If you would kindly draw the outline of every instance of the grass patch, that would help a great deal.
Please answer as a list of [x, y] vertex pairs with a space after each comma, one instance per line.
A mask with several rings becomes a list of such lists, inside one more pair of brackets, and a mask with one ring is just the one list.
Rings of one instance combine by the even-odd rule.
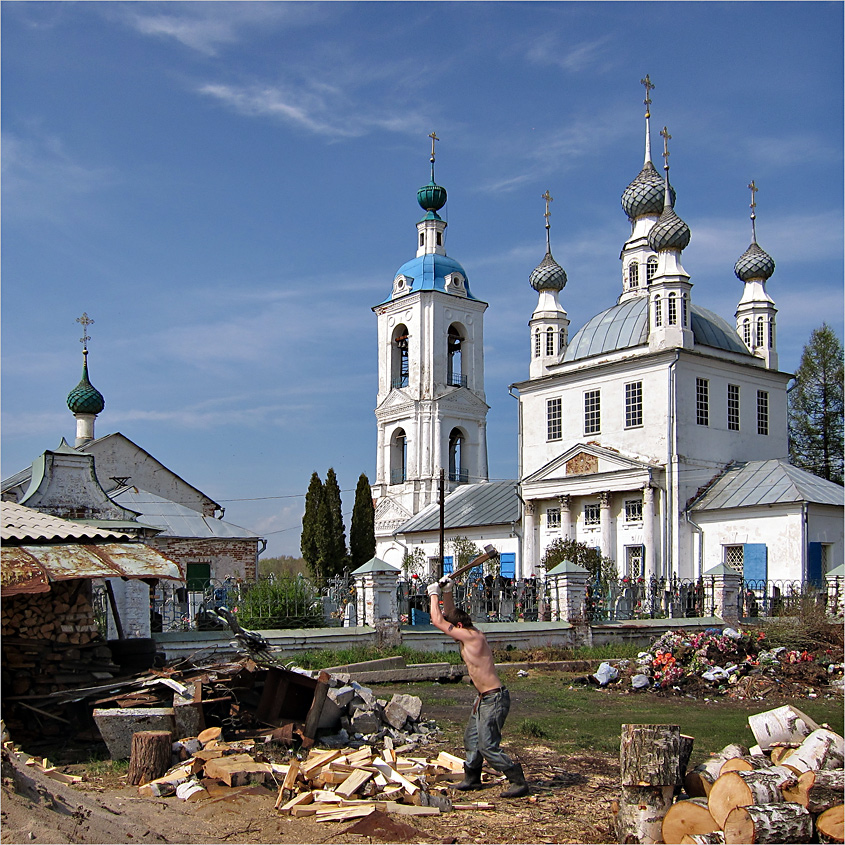
[[286, 655], [284, 659], [293, 661], [297, 666], [307, 669], [318, 669], [398, 656], [404, 657], [406, 664], [419, 663], [444, 663], [457, 664], [462, 662], [459, 651], [417, 651], [406, 647], [382, 648], [371, 646], [356, 646], [348, 649], [310, 651]]
[[620, 643], [591, 646], [582, 646], [575, 648], [549, 647], [530, 649], [518, 649], [510, 647], [503, 649], [494, 649], [494, 655], [497, 662], [551, 662], [571, 660], [601, 660], [625, 658], [634, 658], [643, 650], [642, 646], [630, 643]]
[[517, 728], [517, 732], [523, 736], [533, 738], [546, 738], [548, 735], [547, 731], [537, 719], [530, 719], [526, 718], [521, 721]]
[[90, 776], [99, 777], [114, 776], [119, 777], [128, 773], [129, 764], [129, 760], [115, 760], [108, 758], [103, 758], [93, 754], [85, 765], [86, 773]]

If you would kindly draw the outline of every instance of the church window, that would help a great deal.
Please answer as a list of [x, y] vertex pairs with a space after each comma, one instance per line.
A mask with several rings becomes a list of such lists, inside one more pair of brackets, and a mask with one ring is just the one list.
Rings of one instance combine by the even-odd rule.
[[726, 545], [724, 548], [724, 560], [725, 566], [741, 574], [743, 573], [744, 553], [744, 549], [743, 545]]
[[394, 329], [391, 356], [391, 387], [396, 388], [407, 387], [409, 383], [408, 332], [406, 325], [401, 324]]
[[407, 438], [404, 430], [400, 428], [394, 434], [392, 438], [391, 451], [391, 457], [390, 484], [402, 484], [406, 479], [407, 463]]
[[600, 390], [591, 390], [584, 393], [584, 435], [600, 433], [601, 428], [600, 411]]
[[682, 326], [686, 328], [689, 324], [688, 313], [689, 299], [688, 295], [684, 294], [682, 298]]
[[628, 428], [642, 426], [643, 422], [642, 387], [642, 381], [625, 384], [625, 427]]
[[642, 499], [625, 500], [625, 522], [642, 522]]
[[644, 561], [644, 546], [641, 545], [625, 546], [626, 568], [626, 573], [628, 577], [635, 580], [644, 577], [643, 565]]
[[559, 333], [559, 348], [562, 353], [567, 344], [567, 334], [566, 329], [561, 329]]
[[702, 378], [696, 378], [696, 421], [698, 425], [709, 426], [709, 380]]
[[646, 267], [646, 277], [647, 283], [651, 283], [652, 280], [656, 274], [657, 270], [658, 263], [656, 257], [653, 256], [648, 259]]
[[420, 247], [424, 246], [424, 233], [421, 232], [419, 236], [419, 245]]
[[442, 233], [438, 231], [436, 234], [436, 245], [438, 246], [442, 246]]
[[728, 430], [736, 431], [740, 431], [740, 388], [738, 385], [728, 384], [727, 389], [727, 424]]
[[769, 395], [767, 391], [757, 390], [757, 427], [759, 435], [769, 435]]
[[546, 331], [546, 355], [550, 356], [554, 354], [554, 331], [550, 326]]
[[638, 261], [632, 261], [628, 268], [628, 275], [629, 287], [633, 289], [638, 288], [639, 284]]
[[547, 523], [547, 527], [551, 529], [554, 528], [560, 528], [561, 524], [561, 515], [560, 508], [548, 508], [546, 512]]
[[448, 356], [447, 365], [447, 384], [451, 386], [466, 386], [467, 382], [466, 376], [462, 374], [462, 345], [463, 341], [457, 327], [453, 325], [448, 329], [447, 346], [447, 352]]
[[774, 350], [774, 320], [770, 319], [768, 324], [769, 348]]
[[764, 346], [765, 329], [763, 317], [758, 317], [757, 321], [756, 330], [756, 345], [758, 348]]
[[749, 319], [745, 318], [742, 325], [743, 341], [747, 347], [751, 347], [751, 328]]
[[657, 295], [654, 299], [654, 325], [659, 328], [662, 324], [662, 307], [661, 298]]
[[450, 481], [462, 483], [467, 483], [469, 479], [468, 469], [463, 466], [462, 456], [464, 437], [460, 429], [454, 428], [450, 434], [449, 441], [449, 477]]
[[562, 400], [560, 397], [547, 400], [547, 441], [560, 440], [562, 436]]
[[667, 311], [668, 323], [670, 325], [675, 325], [677, 322], [677, 313], [676, 296], [674, 293], [670, 293], [668, 299], [668, 307]]
[[534, 342], [534, 357], [540, 357], [541, 353], [541, 333], [539, 328], [535, 329]]
[[597, 503], [593, 503], [584, 505], [584, 521], [585, 525], [596, 525], [600, 524], [600, 505]]

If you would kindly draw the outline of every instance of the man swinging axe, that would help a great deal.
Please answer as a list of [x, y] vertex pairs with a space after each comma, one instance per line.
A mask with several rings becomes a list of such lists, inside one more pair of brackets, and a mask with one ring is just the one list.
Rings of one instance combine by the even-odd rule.
[[[500, 749], [501, 731], [510, 708], [510, 695], [498, 677], [491, 649], [483, 633], [474, 627], [470, 615], [463, 610], [455, 607], [453, 595], [454, 578], [463, 572], [497, 556], [499, 552], [489, 544], [483, 554], [475, 558], [468, 564], [428, 586], [431, 621], [433, 625], [457, 641], [471, 680], [478, 693], [464, 736], [466, 754], [464, 780], [453, 787], [459, 790], [483, 789], [481, 778], [482, 767], [485, 761], [495, 769], [504, 773], [511, 785], [500, 794], [506, 798], [514, 798], [527, 795], [529, 791], [521, 765], [515, 762]], [[442, 613], [440, 606], [441, 593], [443, 605]]]

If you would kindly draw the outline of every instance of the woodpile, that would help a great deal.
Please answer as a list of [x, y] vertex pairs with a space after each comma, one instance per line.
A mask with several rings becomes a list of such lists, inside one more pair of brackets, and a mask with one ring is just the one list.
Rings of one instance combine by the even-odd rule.
[[5, 598], [2, 605], [2, 627], [0, 631], [3, 638], [12, 637], [23, 639], [48, 640], [73, 645], [84, 645], [98, 638], [98, 630], [91, 600], [91, 586], [89, 581], [76, 580], [54, 583], [49, 594], [21, 594]]
[[618, 843], [691, 843], [695, 845], [757, 843], [843, 842], [845, 774], [843, 767], [844, 739], [788, 705], [748, 718], [759, 744], [752, 749], [732, 744], [686, 773], [681, 757], [678, 725], [623, 725], [620, 746], [621, 795], [612, 808]]
[[432, 759], [397, 755], [388, 737], [381, 752], [372, 748], [312, 749], [302, 761], [293, 755], [286, 763], [270, 762], [253, 740], [225, 742], [219, 728], [208, 728], [197, 736], [180, 740], [173, 744], [173, 753], [182, 758], [163, 775], [141, 784], [138, 790], [142, 797], [175, 797], [188, 801], [198, 801], [219, 793], [221, 789], [260, 784], [277, 789], [276, 811], [293, 817], [314, 816], [317, 821], [341, 821], [363, 817], [377, 811], [403, 815], [434, 815], [460, 809], [492, 809], [493, 805], [483, 801], [453, 803], [447, 793], [448, 784], [463, 779], [463, 760], [444, 751]]

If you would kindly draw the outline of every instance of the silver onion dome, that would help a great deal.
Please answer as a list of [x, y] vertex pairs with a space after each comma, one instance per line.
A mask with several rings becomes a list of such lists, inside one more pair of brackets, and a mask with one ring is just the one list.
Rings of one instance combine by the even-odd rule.
[[649, 232], [648, 237], [648, 242], [651, 249], [656, 252], [672, 249], [681, 251], [689, 244], [691, 235], [688, 225], [675, 213], [671, 206], [664, 209], [659, 219]]
[[753, 280], [760, 280], [765, 281], [769, 279], [775, 270], [775, 263], [771, 256], [755, 242], [754, 240], [736, 262], [734, 269], [735, 274], [741, 281], [746, 282]]
[[[651, 161], [647, 161], [637, 177], [627, 186], [622, 195], [621, 200], [623, 209], [631, 221], [638, 217], [648, 214], [659, 214], [663, 211], [665, 191], [664, 179], [658, 174]], [[675, 199], [675, 191], [670, 187], [670, 193], [672, 204]]]
[[567, 282], [567, 276], [565, 271], [556, 261], [551, 254], [551, 252], [547, 252], [540, 264], [531, 272], [529, 279], [531, 285], [536, 291], [549, 290], [559, 291], [563, 289]]

